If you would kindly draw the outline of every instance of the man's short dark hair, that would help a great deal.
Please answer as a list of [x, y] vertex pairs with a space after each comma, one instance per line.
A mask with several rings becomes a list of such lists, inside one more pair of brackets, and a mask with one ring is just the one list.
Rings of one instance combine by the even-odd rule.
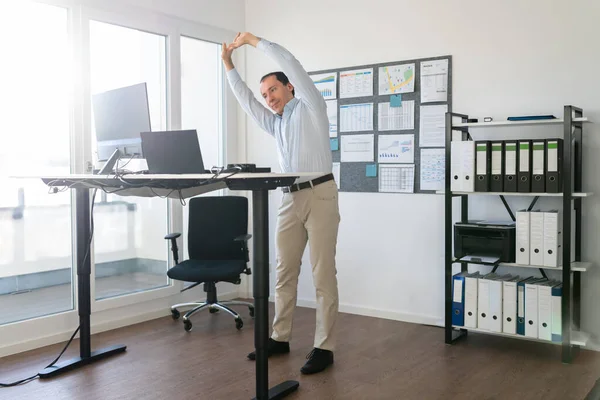
[[[280, 71], [275, 71], [277, 72], [272, 72], [265, 75], [261, 78], [260, 83], [261, 83], [267, 78], [271, 76], [275, 76], [277, 80], [281, 82], [284, 85], [288, 85], [289, 81], [288, 77], [284, 73]], [[293, 89], [291, 94], [295, 95], [295, 89]]]

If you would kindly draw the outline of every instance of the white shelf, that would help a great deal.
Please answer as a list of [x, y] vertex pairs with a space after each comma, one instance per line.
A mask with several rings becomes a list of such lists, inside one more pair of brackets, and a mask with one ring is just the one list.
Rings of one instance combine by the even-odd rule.
[[[453, 325], [452, 327], [458, 329], [464, 329], [469, 331], [493, 335], [519, 339], [523, 340], [534, 341], [538, 342], [559, 345], [563, 342], [554, 342], [537, 338], [527, 337], [523, 335], [511, 334], [501, 332], [497, 332], [476, 328], [471, 328], [460, 326]], [[584, 332], [577, 331], [573, 331], [571, 334], [571, 345], [575, 345], [585, 347], [590, 337], [590, 335]]]
[[[499, 126], [509, 126], [532, 125], [551, 125], [560, 124], [564, 123], [564, 119], [549, 119], [547, 120], [536, 120], [514, 121], [498, 121], [486, 122], [466, 123], [462, 123], [452, 124], [453, 128], [464, 127], [470, 127], [479, 128]], [[591, 123], [592, 122], [585, 117], [580, 118], [573, 118], [573, 122]]]
[[[532, 265], [528, 265], [513, 263], [504, 263], [502, 262], [497, 265], [499, 266], [519, 268], [528, 268], [537, 269], [552, 270], [561, 271], [564, 269], [561, 267], [552, 267]], [[571, 272], [586, 272], [593, 266], [592, 262], [571, 262]], [[492, 267], [492, 265], [482, 264], [472, 262], [468, 262], [468, 264], [479, 265], [483, 265], [487, 266]], [[453, 258], [453, 262], [461, 262], [457, 259]]]
[[[550, 267], [530, 265], [525, 265], [513, 263], [500, 263], [499, 266], [515, 267], [522, 268], [529, 268], [549, 270], [554, 270], [561, 271], [564, 269], [561, 267]], [[594, 265], [590, 262], [571, 262], [571, 272], [586, 272]]]
[[[455, 195], [491, 195], [514, 196], [521, 196], [558, 197], [563, 197], [563, 192], [559, 193], [525, 192], [471, 192], [453, 191], [452, 194]], [[581, 197], [589, 197], [594, 194], [590, 192], [575, 192], [577, 193], [572, 193], [572, 197], [580, 198]], [[436, 194], [445, 194], [445, 190], [436, 191]]]

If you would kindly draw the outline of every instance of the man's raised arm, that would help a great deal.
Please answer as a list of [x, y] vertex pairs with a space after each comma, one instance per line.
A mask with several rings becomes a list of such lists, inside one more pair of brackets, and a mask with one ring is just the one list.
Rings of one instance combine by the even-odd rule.
[[245, 44], [249, 44], [264, 52], [264, 53], [275, 61], [286, 75], [300, 97], [312, 108], [326, 107], [324, 100], [314, 83], [300, 62], [286, 49], [280, 45], [246, 32], [238, 35], [231, 45], [236, 48]]
[[240, 76], [233, 63], [231, 56], [234, 48], [231, 46], [226, 46], [223, 42], [222, 49], [222, 57], [224, 65], [227, 71], [227, 76], [230, 86], [240, 105], [255, 121], [259, 126], [270, 134], [274, 136], [274, 130], [275, 116], [258, 101], [254, 96], [252, 92], [247, 86]]

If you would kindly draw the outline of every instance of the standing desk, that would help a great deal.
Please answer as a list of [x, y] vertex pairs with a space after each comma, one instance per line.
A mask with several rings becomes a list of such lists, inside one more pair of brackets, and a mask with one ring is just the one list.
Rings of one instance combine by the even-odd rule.
[[82, 174], [78, 175], [46, 176], [39, 177], [49, 187], [66, 187], [75, 190], [78, 293], [78, 308], [80, 323], [80, 356], [45, 369], [40, 374], [40, 378], [48, 378], [124, 351], [126, 345], [115, 345], [91, 352], [90, 324], [91, 306], [90, 277], [91, 273], [91, 246], [91, 233], [90, 189], [99, 189], [123, 196], [150, 197], [160, 196], [176, 199], [187, 198], [214, 191], [227, 188], [234, 191], [252, 191], [253, 244], [253, 292], [255, 307], [256, 390], [256, 400], [271, 400], [280, 399], [298, 389], [299, 382], [288, 380], [268, 389], [268, 363], [267, 348], [269, 333], [268, 302], [269, 292], [269, 237], [268, 214], [268, 191], [293, 184], [298, 177], [313, 178], [321, 174], [314, 173], [279, 174], [275, 173], [238, 173], [234, 175], [223, 173], [221, 177], [209, 174], [159, 175], [144, 174], [123, 176]]

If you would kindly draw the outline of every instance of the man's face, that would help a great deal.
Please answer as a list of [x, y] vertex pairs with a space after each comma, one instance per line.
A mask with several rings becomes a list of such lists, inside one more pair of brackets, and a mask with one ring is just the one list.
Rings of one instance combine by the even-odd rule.
[[260, 86], [261, 94], [270, 108], [278, 114], [282, 115], [285, 105], [294, 97], [292, 93], [293, 87], [289, 82], [286, 86], [277, 79], [275, 75], [271, 75], [263, 80]]

